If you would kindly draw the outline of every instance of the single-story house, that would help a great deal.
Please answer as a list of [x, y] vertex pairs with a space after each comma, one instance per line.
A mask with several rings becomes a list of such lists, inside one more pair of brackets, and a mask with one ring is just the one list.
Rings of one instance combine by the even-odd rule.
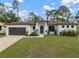
[[37, 31], [39, 35], [42, 34], [47, 35], [49, 30], [50, 32], [48, 33], [53, 34], [55, 34], [60, 35], [60, 31], [61, 32], [64, 30], [72, 30], [77, 31], [77, 23], [66, 22], [56, 21], [34, 21], [30, 22], [15, 22], [6, 24], [6, 35], [25, 35], [25, 34], [27, 31], [29, 36], [33, 31], [37, 30]]

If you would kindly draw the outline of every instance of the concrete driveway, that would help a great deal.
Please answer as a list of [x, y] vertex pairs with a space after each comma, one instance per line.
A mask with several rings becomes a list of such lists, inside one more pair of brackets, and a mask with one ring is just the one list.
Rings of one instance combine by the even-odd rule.
[[6, 36], [1, 38], [0, 39], [0, 52], [7, 48], [19, 40], [25, 36]]

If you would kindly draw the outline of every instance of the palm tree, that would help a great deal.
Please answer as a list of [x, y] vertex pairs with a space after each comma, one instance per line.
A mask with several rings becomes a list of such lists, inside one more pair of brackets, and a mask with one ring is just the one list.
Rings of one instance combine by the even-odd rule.
[[51, 16], [50, 18], [52, 19], [55, 19], [55, 16], [56, 10], [51, 10], [51, 14], [50, 12]]
[[76, 20], [79, 24], [79, 11], [78, 11], [75, 17]]
[[19, 4], [18, 0], [13, 0], [13, 4], [12, 2], [13, 8], [15, 10], [17, 10], [17, 16], [20, 16], [18, 15], [19, 13]]
[[1, 16], [4, 12], [5, 8], [3, 7], [5, 7], [3, 3], [0, 3], [0, 14]]
[[51, 11], [46, 11], [46, 17], [47, 21], [48, 21], [51, 14]]
[[60, 15], [60, 14], [59, 10], [55, 10], [55, 20], [57, 21]]
[[41, 17], [37, 15], [33, 12], [30, 12], [29, 15], [28, 21], [37, 21], [43, 19]]
[[60, 14], [59, 10], [51, 10], [50, 15], [50, 19], [55, 21], [59, 20], [56, 18], [58, 18]]
[[76, 18], [79, 19], [79, 10], [76, 15]]
[[71, 14], [69, 8], [68, 8], [65, 6], [60, 6], [59, 8], [60, 16], [62, 16], [63, 20], [65, 16], [68, 21], [68, 17], [69, 18]]

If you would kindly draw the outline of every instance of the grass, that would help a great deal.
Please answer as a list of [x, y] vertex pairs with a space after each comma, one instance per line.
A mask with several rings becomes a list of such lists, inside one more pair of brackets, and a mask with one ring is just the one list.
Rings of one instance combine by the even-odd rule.
[[8, 48], [2, 52], [0, 53], [0, 57], [2, 57], [6, 58], [4, 57], [9, 58], [15, 58], [20, 57], [18, 58], [22, 57], [20, 58], [25, 57], [23, 58], [28, 57], [32, 57], [33, 59], [33, 57], [37, 58], [48, 57], [67, 57], [65, 58], [69, 57], [70, 59], [70, 57], [74, 58], [75, 57], [79, 57], [79, 36], [75, 37], [71, 37], [59, 36], [45, 36], [44, 38], [40, 38], [36, 39], [38, 38], [32, 39], [33, 38], [28, 39], [24, 38], [17, 42], [13, 45]]

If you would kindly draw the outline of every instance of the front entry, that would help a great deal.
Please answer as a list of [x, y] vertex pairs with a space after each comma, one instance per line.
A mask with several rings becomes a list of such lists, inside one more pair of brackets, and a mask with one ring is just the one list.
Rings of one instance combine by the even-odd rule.
[[40, 34], [44, 34], [44, 26], [40, 26]]

